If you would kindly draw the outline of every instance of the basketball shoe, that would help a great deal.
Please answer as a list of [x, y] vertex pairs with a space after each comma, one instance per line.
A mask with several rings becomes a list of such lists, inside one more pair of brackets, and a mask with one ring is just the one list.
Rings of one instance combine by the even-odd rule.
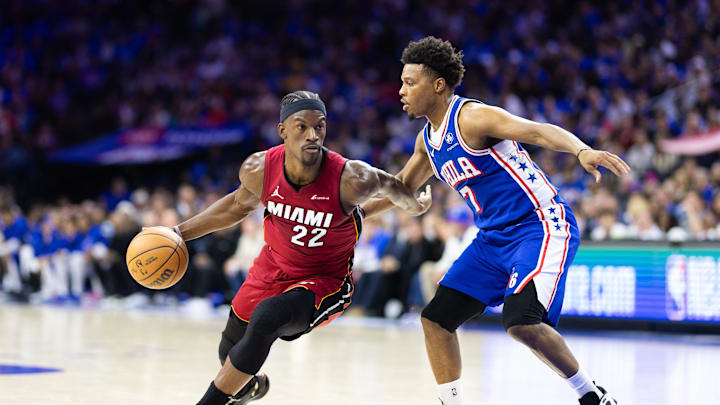
[[586, 393], [583, 397], [579, 399], [580, 405], [618, 405], [618, 402], [608, 394], [606, 390], [603, 387], [595, 385], [602, 394], [602, 397], [598, 397], [598, 395], [594, 392], [590, 392]]
[[268, 375], [261, 373], [252, 377], [251, 379], [237, 394], [230, 398], [226, 405], [243, 405], [248, 403], [248, 402], [260, 399], [267, 394], [270, 385]]

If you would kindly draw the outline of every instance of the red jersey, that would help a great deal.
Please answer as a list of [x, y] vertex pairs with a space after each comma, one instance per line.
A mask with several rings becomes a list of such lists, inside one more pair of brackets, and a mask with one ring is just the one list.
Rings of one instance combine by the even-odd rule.
[[344, 212], [339, 195], [341, 176], [347, 159], [334, 152], [323, 148], [323, 161], [318, 178], [311, 183], [300, 187], [290, 184], [285, 174], [284, 166], [285, 148], [283, 144], [267, 150], [265, 158], [264, 180], [261, 201], [265, 206], [264, 233], [266, 244], [264, 253], [281, 268], [283, 272], [292, 278], [303, 278], [309, 276], [335, 276], [341, 278], [348, 274], [361, 227], [360, 216], [356, 207], [351, 213]]

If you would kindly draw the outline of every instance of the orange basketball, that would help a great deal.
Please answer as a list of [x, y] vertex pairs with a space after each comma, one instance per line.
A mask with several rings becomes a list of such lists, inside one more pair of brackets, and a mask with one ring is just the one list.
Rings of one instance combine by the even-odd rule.
[[185, 243], [177, 234], [167, 227], [149, 227], [144, 229], [132, 239], [126, 253], [126, 263], [131, 276], [140, 284], [151, 289], [163, 289], [168, 288], [177, 283], [182, 278], [186, 271], [189, 257], [187, 248]]

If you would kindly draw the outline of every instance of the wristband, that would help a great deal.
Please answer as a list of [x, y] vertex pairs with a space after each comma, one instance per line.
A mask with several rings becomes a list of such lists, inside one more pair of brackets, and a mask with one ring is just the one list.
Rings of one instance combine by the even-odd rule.
[[180, 233], [179, 227], [180, 226], [176, 225], [172, 227], [172, 229], [182, 240], [183, 238], [181, 231]]
[[582, 148], [581, 151], [580, 149], [576, 155], [576, 159], [577, 157], [579, 160], [579, 156], [581, 152], [588, 150], [592, 150], [592, 148]]

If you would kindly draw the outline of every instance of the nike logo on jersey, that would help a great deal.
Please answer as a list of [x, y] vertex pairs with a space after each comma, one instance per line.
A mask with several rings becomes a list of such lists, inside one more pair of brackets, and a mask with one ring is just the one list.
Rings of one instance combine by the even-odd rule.
[[310, 226], [327, 228], [330, 226], [333, 215], [332, 213], [320, 212], [299, 207], [294, 207], [288, 204], [276, 203], [272, 201], [268, 201], [267, 209], [270, 214], [301, 224]]
[[279, 194], [279, 185], [278, 185], [271, 195], [270, 197], [277, 197], [284, 200], [284, 197]]
[[328, 200], [331, 198], [328, 196], [319, 196], [315, 194], [309, 199], [314, 200]]
[[454, 188], [460, 182], [483, 174], [483, 172], [475, 167], [473, 163], [467, 157], [458, 157], [457, 162], [460, 170], [457, 168], [454, 160], [449, 160], [443, 164], [440, 173], [447, 184]]
[[451, 146], [447, 148], [447, 151], [449, 151], [453, 149], [459, 145], [459, 143], [456, 143]]

